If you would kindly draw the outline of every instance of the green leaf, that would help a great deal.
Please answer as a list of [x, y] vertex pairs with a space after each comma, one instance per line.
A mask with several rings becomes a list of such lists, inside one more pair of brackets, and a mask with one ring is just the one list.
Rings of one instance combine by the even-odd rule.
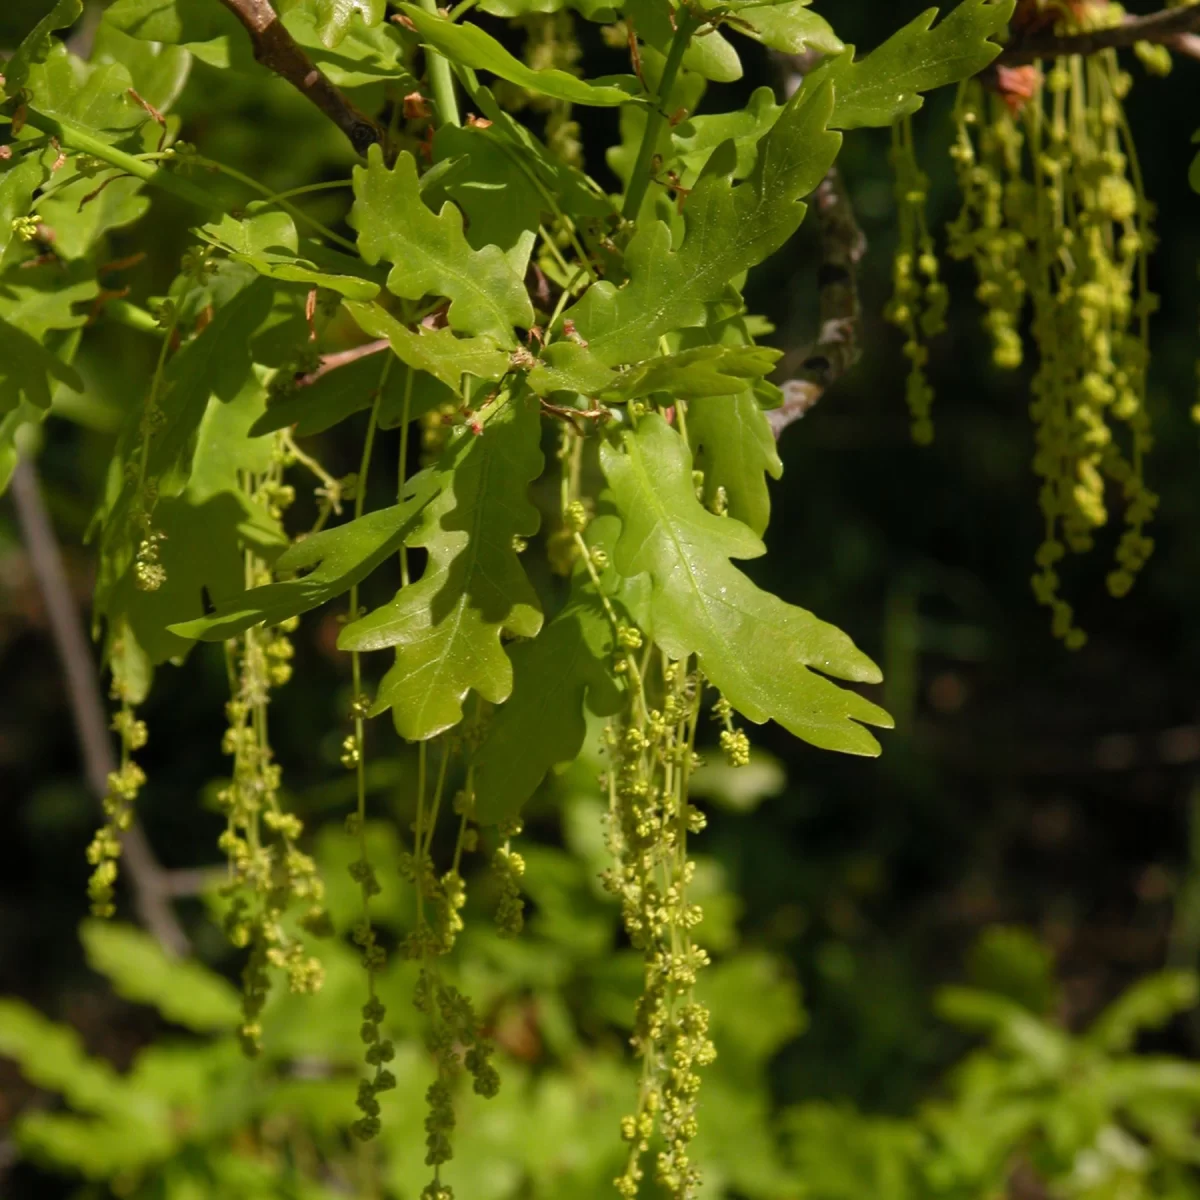
[[464, 375], [491, 381], [500, 380], [509, 368], [509, 355], [489, 337], [462, 339], [446, 328], [431, 330], [423, 328], [414, 331], [403, 325], [378, 305], [349, 302], [344, 306], [365, 334], [377, 338], [387, 338], [395, 354], [411, 369], [429, 374], [456, 395], [461, 393]]
[[[264, 414], [250, 430], [257, 435], [292, 426], [295, 436], [306, 437], [321, 433], [356, 413], [372, 406], [381, 381], [382, 359], [377, 356], [368, 356], [319, 376], [312, 384], [297, 388], [272, 401]], [[378, 420], [381, 428], [395, 428], [402, 422], [408, 388], [407, 405], [410, 421], [446, 404], [461, 404], [459, 394], [432, 376], [395, 362], [382, 383]]]
[[516, 345], [513, 326], [527, 328], [533, 324], [533, 311], [521, 279], [516, 275], [498, 246], [474, 251], [464, 237], [461, 210], [447, 202], [437, 215], [430, 211], [420, 196], [415, 160], [407, 151], [400, 154], [392, 171], [387, 169], [379, 146], [370, 147], [367, 166], [354, 168], [355, 202], [348, 221], [358, 232], [358, 244], [364, 259], [373, 266], [382, 259], [395, 264], [386, 285], [396, 296], [417, 301], [427, 294], [445, 296], [451, 301], [447, 316], [451, 326], [463, 333], [490, 335], [507, 348]]
[[72, 1028], [55, 1024], [19, 1000], [0, 997], [0, 1055], [16, 1061], [29, 1082], [49, 1091], [61, 1093], [77, 1108], [88, 1111], [105, 1112], [113, 1108], [125, 1087], [120, 1077], [108, 1063], [87, 1057], [77, 1033]]
[[56, 44], [52, 36], [55, 31], [68, 27], [80, 16], [83, 10], [82, 0], [56, 0], [49, 12], [43, 16], [21, 42], [4, 66], [5, 91], [8, 96], [17, 96], [26, 85], [32, 65], [42, 62]]
[[672, 398], [688, 400], [700, 397], [724, 397], [745, 389], [747, 383], [769, 374], [782, 355], [782, 351], [752, 345], [736, 346], [708, 345], [682, 351], [676, 354], [657, 357], [627, 368], [601, 394], [605, 399], [630, 400], [660, 392], [671, 394]]
[[727, 113], [693, 116], [682, 122], [671, 131], [671, 140], [683, 186], [691, 186], [716, 149], [727, 140], [734, 140], [737, 156], [734, 178], [745, 178], [753, 168], [759, 142], [776, 122], [782, 109], [776, 103], [771, 88], [759, 87], [753, 92], [745, 108]]
[[688, 403], [687, 430], [696, 465], [704, 474], [704, 498], [707, 505], [715, 504], [718, 489], [724, 489], [730, 516], [746, 525], [760, 538], [768, 526], [770, 515], [770, 496], [765, 476], [780, 479], [783, 469], [773, 432], [753, 391], [748, 389], [734, 395], [694, 399]]
[[898, 117], [916, 112], [922, 105], [922, 93], [976, 76], [998, 56], [1003, 46], [991, 39], [1003, 33], [1014, 9], [1015, 0], [963, 0], [933, 27], [938, 10], [929, 8], [866, 57], [856, 62], [854, 46], [847, 46], [841, 55], [821, 65], [807, 77], [804, 90], [833, 83], [838, 100], [831, 125], [846, 130], [866, 126], [889, 127]]
[[51, 401], [50, 380], [58, 381], [78, 392], [84, 391], [83, 381], [76, 370], [63, 362], [23, 330], [0, 318], [0, 416], [15, 409], [23, 403], [45, 410], [49, 409]]
[[840, 688], [813, 670], [856, 682], [879, 682], [879, 670], [844, 634], [810, 614], [758, 589], [729, 559], [757, 557], [764, 552], [760, 539], [738, 521], [713, 515], [701, 506], [694, 493], [691, 457], [682, 439], [660, 416], [651, 414], [623, 436], [623, 447], [601, 446], [602, 466], [624, 526], [612, 560], [624, 576], [650, 575], [652, 590], [648, 609], [653, 639], [675, 660], [696, 653], [703, 673], [737, 710], [756, 724], [772, 718], [800, 738], [822, 748], [858, 754], [878, 754], [878, 743], [858, 722], [890, 728], [888, 714], [856, 693]]
[[123, 64], [112, 62], [93, 67], [80, 64], [62, 43], [55, 43], [42, 61], [30, 68], [27, 85], [37, 107], [50, 116], [67, 121], [108, 142], [122, 141], [151, 120], [150, 115], [129, 94], [135, 83], [129, 71]]
[[206, 0], [117, 0], [105, 11], [104, 20], [120, 31], [140, 40], [183, 46], [207, 64], [219, 68], [253, 66], [252, 51], [245, 33], [237, 19], [224, 5]]
[[356, 17], [363, 26], [372, 27], [383, 21], [386, 13], [386, 0], [316, 0], [315, 9], [316, 24], [321, 40], [326, 47], [332, 48], [338, 46], [349, 32]]
[[91, 271], [80, 264], [65, 265], [57, 263], [38, 266], [27, 265], [0, 278], [0, 318], [19, 328], [39, 341], [44, 341], [48, 332], [81, 328], [88, 320], [88, 311], [76, 309], [94, 300], [100, 288]]
[[772, 49], [789, 54], [802, 54], [811, 49], [827, 56], [841, 53], [845, 48], [825, 18], [813, 12], [807, 7], [812, 0], [785, 0], [781, 3], [736, 5], [728, 24]]
[[482, 823], [495, 823], [514, 818], [550, 770], [577, 758], [586, 734], [585, 706], [598, 717], [612, 715], [619, 708], [623, 694], [610, 670], [615, 642], [610, 621], [584, 567], [577, 567], [568, 603], [536, 638], [512, 647], [513, 685], [511, 698], [494, 713], [475, 759], [476, 816]]
[[228, 982], [196, 962], [178, 961], [167, 957], [158, 943], [147, 934], [130, 926], [106, 921], [88, 920], [83, 923], [80, 934], [89, 965], [109, 979], [118, 995], [127, 1000], [155, 1007], [167, 1020], [201, 1033], [231, 1029], [242, 1021], [240, 995]]
[[568, 392], [591, 396], [597, 395], [615, 383], [621, 377], [597, 358], [590, 349], [570, 341], [557, 341], [544, 348], [539, 356], [537, 365], [529, 372], [527, 379], [529, 386], [540, 396], [549, 396], [557, 392]]
[[285, 10], [277, 4], [283, 24], [334, 85], [341, 88], [357, 88], [372, 84], [389, 83], [405, 94], [417, 88], [418, 84], [411, 74], [404, 42], [395, 28], [384, 22], [369, 26], [360, 21], [351, 22], [335, 48], [324, 41], [318, 15], [318, 0], [307, 0]]
[[721, 298], [729, 282], [781, 247], [802, 222], [806, 209], [800, 199], [815, 188], [835, 158], [842, 139], [826, 129], [833, 105], [832, 89], [804, 90], [786, 104], [774, 126], [763, 139], [754, 169], [748, 181], [734, 187], [731, 177], [735, 164], [732, 146], [713, 156], [684, 208], [685, 233], [678, 249], [672, 249], [670, 230], [659, 220], [638, 229], [626, 252], [625, 264], [630, 280], [619, 289], [606, 281], [592, 285], [569, 314], [596, 358], [607, 365], [641, 361], [657, 353], [661, 335], [706, 321], [706, 304]]
[[[742, 78], [743, 70], [736, 50], [718, 30], [691, 39], [682, 61], [683, 67], [713, 82], [732, 82]], [[675, 33], [670, 8], [653, 0], [625, 0], [622, 12], [640, 40], [663, 56], [667, 55]]]
[[0, 173], [0, 268], [5, 267], [23, 248], [23, 243], [15, 236], [13, 222], [18, 218], [28, 215], [33, 207], [33, 193], [44, 184], [50, 173], [39, 155], [30, 155], [5, 164]]
[[533, 638], [542, 625], [541, 609], [514, 547], [514, 538], [531, 536], [539, 526], [538, 514], [525, 493], [542, 471], [538, 407], [528, 398], [514, 397], [488, 418], [477, 438], [461, 427], [437, 472], [442, 490], [410, 544], [429, 550], [423, 578], [401, 590], [392, 602], [348, 626], [338, 639], [341, 649], [365, 651], [395, 647], [396, 661], [382, 681], [373, 712], [392, 710], [397, 730], [410, 741], [428, 739], [459, 722], [466, 693], [471, 689], [493, 704], [505, 701], [512, 690], [512, 667], [501, 645], [502, 632]]
[[455, 23], [444, 17], [433, 15], [417, 5], [402, 2], [398, 6], [413, 23], [423, 44], [432, 47], [454, 62], [473, 69], [486, 70], [527, 90], [573, 104], [610, 107], [627, 103], [640, 98], [641, 88], [636, 80], [618, 77], [607, 83], [592, 83], [555, 68], [533, 70], [511, 54], [495, 39], [478, 26], [470, 23]]
[[334, 528], [323, 530], [294, 544], [280, 556], [275, 568], [277, 573], [306, 572], [293, 579], [276, 582], [218, 600], [213, 613], [169, 628], [180, 637], [208, 641], [222, 641], [260, 623], [275, 624], [313, 609], [343, 595], [396, 553], [416, 528], [424, 510], [438, 492], [442, 482], [433, 472], [422, 472], [407, 483], [402, 502]]
[[111, 590], [103, 589], [96, 606], [111, 623], [123, 622], [153, 665], [185, 655], [191, 642], [171, 630], [174, 624], [201, 617], [206, 608], [204, 595], [218, 599], [243, 592], [245, 573], [244, 551], [248, 545], [265, 554], [277, 553], [287, 543], [278, 522], [246, 496], [240, 479], [246, 474], [262, 474], [269, 469], [274, 445], [270, 439], [251, 437], [250, 429], [265, 407], [265, 389], [254, 375], [230, 401], [211, 398], [199, 426], [186, 489], [179, 495], [161, 499], [154, 511], [154, 527], [166, 536], [158, 551], [167, 577], [161, 587], [147, 593], [136, 587], [131, 563]]
[[323, 270], [313, 260], [300, 257], [297, 234], [292, 218], [286, 213], [265, 210], [239, 220], [226, 213], [219, 222], [200, 227], [196, 232], [209, 244], [225, 251], [235, 260], [249, 266], [259, 274], [283, 282], [299, 283], [336, 292], [350, 299], [369, 300], [379, 294], [380, 284], [363, 277], [356, 259], [313, 245], [312, 251], [336, 267], [345, 268], [341, 274]]
[[1131, 1049], [1139, 1033], [1161, 1028], [1177, 1015], [1195, 1008], [1200, 998], [1200, 981], [1194, 971], [1170, 970], [1156, 973], [1136, 982], [1104, 1011], [1087, 1032], [1086, 1041], [1109, 1052], [1123, 1052]]

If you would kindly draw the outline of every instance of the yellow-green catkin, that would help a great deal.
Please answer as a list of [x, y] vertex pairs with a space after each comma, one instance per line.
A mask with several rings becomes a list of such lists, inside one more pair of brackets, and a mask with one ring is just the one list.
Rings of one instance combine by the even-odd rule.
[[[1019, 325], [1027, 302], [1031, 310], [1030, 331], [1038, 352], [1031, 388], [1036, 444], [1034, 466], [1045, 529], [1032, 582], [1035, 597], [1051, 611], [1053, 632], [1073, 650], [1087, 641], [1062, 590], [1061, 565], [1068, 555], [1092, 551], [1098, 533], [1110, 524], [1115, 500], [1125, 519], [1106, 586], [1114, 597], [1127, 594], [1154, 547], [1145, 530], [1159, 502], [1146, 483], [1145, 460], [1153, 442], [1146, 402], [1149, 318], [1157, 303], [1148, 286], [1148, 257], [1153, 247], [1152, 218], [1123, 106], [1131, 82], [1112, 51], [1086, 58], [1070, 57], [1034, 69], [1022, 92], [988, 96], [976, 81], [961, 87], [956, 112], [958, 135], [952, 152], [963, 198], [963, 210], [950, 229], [950, 254], [973, 263], [998, 366], [1017, 367], [1022, 359]], [[1112, 18], [1112, 11], [1089, 10], [1064, 32]]]
[[[609, 799], [605, 836], [614, 864], [602, 876], [606, 889], [620, 900], [625, 931], [643, 958], [643, 992], [637, 1004], [632, 1042], [643, 1063], [636, 1109], [621, 1120], [621, 1131], [630, 1148], [624, 1169], [614, 1182], [618, 1193], [630, 1200], [638, 1194], [644, 1175], [643, 1160], [657, 1142], [653, 1174], [658, 1185], [677, 1200], [693, 1200], [702, 1180], [689, 1149], [698, 1131], [700, 1069], [712, 1063], [716, 1053], [708, 1034], [708, 1011], [693, 994], [698, 974], [709, 962], [708, 953], [692, 939], [703, 912], [687, 893], [696, 868], [688, 856], [687, 837], [705, 827], [704, 815], [688, 801], [688, 780], [696, 762], [694, 744], [703, 682], [697, 670], [646, 651], [641, 633], [630, 626], [619, 626], [616, 649], [618, 674], [629, 680], [628, 707], [605, 731], [605, 747], [611, 763], [604, 779]], [[656, 664], [653, 681], [647, 667]]]
[[122, 705], [114, 716], [111, 727], [117, 734], [120, 745], [120, 761], [116, 769], [109, 773], [103, 804], [105, 822], [95, 834], [85, 854], [93, 870], [87, 887], [93, 915], [105, 919], [115, 914], [114, 887], [117, 878], [122, 836], [133, 825], [135, 800], [147, 778], [132, 756], [147, 743], [146, 723], [136, 717], [127, 690], [115, 675], [111, 696]]
[[[238, 1032], [245, 1052], [255, 1055], [261, 1047], [260, 1015], [269, 993], [271, 968], [284, 972], [292, 991], [309, 994], [323, 984], [323, 966], [308, 950], [303, 934], [324, 935], [331, 930], [324, 904], [324, 886], [313, 859], [299, 848], [304, 826], [298, 817], [283, 810], [280, 797], [281, 771], [270, 745], [268, 714], [271, 692], [291, 679], [292, 648], [289, 637], [299, 623], [293, 617], [275, 626], [251, 628], [225, 644], [230, 690], [222, 749], [232, 760], [231, 778], [216, 797], [227, 822], [218, 844], [228, 858], [228, 879], [221, 892], [231, 901], [224, 923], [233, 945], [250, 948], [243, 974], [243, 1022]], [[264, 476], [246, 482], [251, 499], [277, 515], [292, 493], [281, 482], [282, 460], [279, 456]], [[271, 581], [266, 563], [248, 549], [245, 553], [245, 584], [248, 589]]]
[[904, 353], [911, 365], [905, 391], [912, 423], [912, 437], [917, 444], [926, 445], [933, 441], [934, 431], [931, 415], [934, 393], [926, 372], [929, 357], [928, 340], [945, 330], [949, 295], [941, 277], [935, 243], [928, 226], [926, 211], [929, 181], [916, 159], [911, 118], [906, 116], [894, 123], [890, 158], [894, 175], [900, 241], [893, 262], [893, 295], [884, 315], [905, 334]]

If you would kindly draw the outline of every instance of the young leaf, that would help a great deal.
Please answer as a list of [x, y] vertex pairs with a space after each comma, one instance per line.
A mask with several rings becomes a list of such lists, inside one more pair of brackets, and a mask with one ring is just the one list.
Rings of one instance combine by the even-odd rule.
[[308, 571], [293, 579], [276, 582], [217, 600], [214, 611], [203, 617], [168, 627], [178, 636], [194, 640], [221, 641], [260, 623], [275, 624], [313, 609], [349, 591], [397, 552], [418, 525], [424, 510], [438, 492], [441, 482], [432, 472], [422, 472], [407, 483], [401, 503], [372, 513], [336, 528], [324, 530], [293, 544], [276, 562], [276, 573]]
[[355, 200], [348, 222], [358, 231], [358, 244], [364, 259], [373, 266], [382, 259], [396, 264], [388, 277], [387, 288], [404, 299], [417, 300], [428, 294], [446, 296], [451, 302], [447, 316], [451, 326], [463, 333], [489, 335], [508, 348], [516, 345], [512, 327], [528, 328], [533, 322], [533, 311], [521, 279], [514, 272], [498, 246], [472, 250], [463, 233], [462, 214], [454, 204], [446, 203], [437, 215], [430, 211], [420, 196], [415, 160], [406, 152], [400, 153], [392, 170], [386, 168], [380, 146], [370, 147], [367, 166], [353, 169]]
[[690, 453], [680, 436], [657, 414], [651, 414], [623, 436], [623, 447], [601, 446], [602, 466], [624, 526], [612, 560], [622, 576], [650, 575], [650, 621], [653, 639], [676, 660], [696, 653], [703, 673], [737, 710], [756, 724], [772, 718], [800, 738], [822, 748], [872, 756], [880, 751], [877, 742], [858, 722], [885, 727], [892, 725], [887, 713], [858, 694], [838, 687], [812, 669], [855, 682], [879, 682], [879, 670], [837, 629], [757, 588], [729, 559], [756, 557], [764, 552], [760, 540], [738, 521], [709, 514], [695, 497]]
[[431, 375], [456, 394], [460, 392], [464, 374], [491, 381], [499, 380], [509, 368], [509, 356], [488, 336], [466, 339], [457, 338], [450, 329], [411, 331], [376, 304], [347, 302], [345, 307], [362, 330], [371, 337], [388, 339], [394, 353], [411, 369]]
[[777, 250], [802, 222], [807, 207], [800, 200], [815, 188], [835, 158], [842, 139], [826, 129], [834, 105], [831, 88], [799, 92], [784, 107], [777, 122], [762, 141], [754, 170], [745, 183], [734, 186], [731, 177], [735, 164], [732, 148], [713, 157], [689, 198], [684, 211], [685, 232], [679, 248], [672, 250], [669, 228], [657, 220], [638, 230], [626, 251], [625, 264], [630, 280], [619, 289], [605, 281], [593, 285], [569, 313], [596, 358], [607, 365], [640, 361], [656, 354], [661, 335], [705, 321], [707, 303], [720, 299], [730, 281]]
[[562, 610], [535, 639], [519, 643], [511, 649], [513, 685], [511, 698], [494, 713], [475, 759], [475, 816], [485, 824], [514, 818], [551, 769], [576, 759], [587, 731], [583, 705], [599, 717], [616, 713], [623, 695], [610, 670], [613, 653], [613, 630], [587, 572], [581, 567], [576, 570], [570, 598]]
[[812, 0], [785, 0], [781, 3], [735, 5], [729, 25], [772, 49], [788, 54], [801, 54], [812, 50], [824, 55], [838, 55], [844, 48], [826, 19], [807, 8]]
[[847, 46], [842, 54], [817, 68], [806, 80], [805, 90], [833, 83], [838, 100], [831, 126], [847, 130], [865, 126], [890, 126], [898, 117], [918, 111], [923, 102], [920, 94], [976, 76], [998, 56], [1003, 46], [990, 39], [1002, 33], [1013, 12], [1015, 0], [963, 0], [931, 29], [939, 10], [929, 8], [866, 57], [856, 62], [854, 46]]
[[492, 704], [506, 701], [512, 689], [512, 667], [501, 645], [501, 632], [533, 638], [542, 626], [539, 603], [518, 558], [513, 540], [533, 534], [539, 526], [538, 513], [526, 496], [528, 486], [541, 473], [540, 422], [536, 405], [521, 397], [508, 400], [486, 423], [479, 437], [462, 430], [436, 473], [442, 490], [410, 544], [427, 548], [429, 557], [421, 580], [400, 590], [392, 602], [349, 625], [338, 638], [341, 649], [366, 651], [395, 647], [396, 661], [382, 681], [373, 712], [392, 710], [397, 730], [410, 741], [428, 739], [459, 722], [466, 693], [472, 688]]
[[641, 89], [636, 80], [618, 76], [606, 83], [592, 83], [555, 68], [533, 70], [512, 55], [495, 39], [478, 26], [468, 23], [455, 23], [444, 17], [434, 15], [412, 3], [399, 3], [399, 7], [416, 27], [423, 44], [434, 48], [452, 61], [469, 68], [488, 71], [527, 90], [574, 104], [610, 107], [628, 103], [640, 96]]

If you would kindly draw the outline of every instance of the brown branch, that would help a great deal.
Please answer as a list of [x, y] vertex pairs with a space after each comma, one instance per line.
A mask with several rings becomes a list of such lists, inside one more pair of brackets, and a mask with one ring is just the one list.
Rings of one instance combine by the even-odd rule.
[[[15, 469], [10, 488], [27, 553], [45, 605], [55, 647], [59, 655], [88, 785], [98, 801], [106, 795], [108, 775], [117, 768], [109, 732], [107, 712], [100, 690], [97, 672], [78, 609], [72, 597], [58, 544], [33, 464], [21, 459]], [[135, 906], [142, 922], [169, 955], [182, 956], [190, 950], [188, 940], [171, 907], [170, 898], [174, 891], [170, 875], [157, 861], [141, 826], [135, 822], [123, 837], [124, 862], [133, 887]]]
[[776, 437], [813, 407], [832, 384], [854, 366], [860, 357], [859, 330], [861, 315], [857, 287], [857, 268], [866, 250], [866, 240], [857, 223], [848, 194], [836, 166], [828, 172], [813, 197], [821, 237], [822, 259], [818, 273], [821, 324], [816, 344], [800, 354], [785, 356], [781, 369], [791, 376], [780, 385], [785, 396], [781, 407], [766, 413]]
[[291, 36], [268, 0], [220, 0], [246, 28], [252, 42], [255, 59], [288, 82], [318, 108], [344, 133], [357, 153], [364, 155], [371, 144], [385, 142], [385, 132], [373, 119], [362, 112], [336, 88]]
[[1129, 48], [1142, 41], [1167, 45], [1182, 53], [1200, 58], [1200, 6], [1191, 6], [1184, 8], [1174, 8], [1139, 17], [1131, 16], [1118, 26], [1071, 35], [1057, 35], [1051, 32], [1040, 32], [1019, 38], [1009, 45], [993, 65], [1004, 66], [1026, 65], [1042, 59], [1079, 55], [1088, 56], [1106, 49]]
[[310, 386], [330, 372], [364, 358], [387, 350], [390, 346], [389, 340], [385, 338], [369, 342], [350, 349], [321, 356], [320, 365], [313, 371], [297, 376], [295, 380], [296, 387], [301, 388]]

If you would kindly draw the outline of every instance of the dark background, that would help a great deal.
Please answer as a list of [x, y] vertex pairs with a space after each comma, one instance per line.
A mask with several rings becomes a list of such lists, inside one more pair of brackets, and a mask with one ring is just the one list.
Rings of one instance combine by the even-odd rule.
[[[750, 568], [758, 581], [843, 627], [886, 669], [883, 701], [898, 720], [879, 761], [847, 760], [815, 751], [770, 728], [753, 738], [785, 764], [788, 787], [749, 816], [718, 814], [705, 838], [744, 896], [743, 938], [787, 954], [803, 981], [811, 1025], [776, 1064], [780, 1101], [841, 1095], [877, 1111], [905, 1111], [960, 1047], [929, 1012], [932, 988], [961, 974], [963, 955], [980, 928], [998, 922], [1029, 925], [1056, 951], [1064, 985], [1064, 1021], [1078, 1026], [1132, 979], [1169, 961], [1195, 963], [1190, 917], [1175, 901], [1192, 871], [1188, 836], [1200, 741], [1195, 679], [1200, 662], [1199, 436], [1189, 417], [1196, 389], [1200, 199], [1187, 188], [1200, 63], [1182, 60], [1167, 81], [1137, 76], [1129, 106], [1163, 240], [1152, 274], [1163, 307], [1154, 325], [1151, 397], [1158, 442], [1148, 473], [1162, 500], [1154, 557], [1129, 599], [1112, 602], [1104, 592], [1105, 552], [1066, 574], [1089, 645], [1072, 655], [1054, 641], [1028, 587], [1039, 533], [1026, 371], [1004, 374], [993, 368], [966, 270], [945, 267], [955, 298], [948, 331], [932, 348], [937, 444], [920, 450], [909, 442], [899, 335], [884, 323], [894, 222], [884, 131], [851, 134], [841, 163], [870, 247], [862, 272], [864, 361], [782, 438], [786, 475], [776, 487], [768, 557]], [[57, 661], [8, 501], [0, 501], [0, 989], [80, 1026], [90, 1046], [120, 1059], [150, 1034], [144, 1013], [97, 997], [74, 936], [86, 906], [84, 852], [97, 812], [84, 787]], [[219, 752], [223, 675], [217, 656], [195, 655], [182, 669], [164, 668], [144, 713], [152, 731], [140, 814], [161, 860], [171, 868], [214, 862], [217, 818], [196, 800], [225, 767]], [[215, 87], [190, 90], [182, 136], [277, 187], [311, 179], [314, 161], [334, 177], [346, 167], [340, 146], [281, 87], [269, 93], [268, 113], [248, 110], [240, 94]], [[278, 751], [297, 792], [336, 775], [348, 665], [331, 652], [330, 626], [311, 619], [300, 634], [296, 677], [273, 706]], [[87, 606], [92, 564], [81, 539], [102, 481], [111, 433], [56, 421], [49, 427], [39, 466], [81, 606]], [[812, 338], [816, 313], [814, 232], [810, 228], [751, 282], [752, 305], [780, 323], [779, 344], [791, 348]], [[957, 208], [949, 170], [950, 96], [935, 96], [917, 122], [922, 158], [934, 181], [930, 215], [940, 226]], [[840, 36], [869, 48], [923, 5], [840, 0], [835, 17]], [[119, 408], [145, 342], [121, 332], [88, 362], [100, 395]], [[115, 240], [170, 263], [181, 249], [168, 202], [157, 219]], [[730, 107], [771, 76], [766, 60], [748, 53], [745, 83], [709, 92], [706, 108]], [[338, 470], [353, 470], [354, 443], [322, 446]], [[594, 167], [610, 127], [599, 122], [584, 131]], [[286, 132], [269, 147], [253, 136], [253, 125], [271, 119]], [[0, 1128], [4, 1127], [7, 1078], [0, 1064]], [[1176, 1031], [1171, 1046], [1190, 1055], [1186, 1029]]]

